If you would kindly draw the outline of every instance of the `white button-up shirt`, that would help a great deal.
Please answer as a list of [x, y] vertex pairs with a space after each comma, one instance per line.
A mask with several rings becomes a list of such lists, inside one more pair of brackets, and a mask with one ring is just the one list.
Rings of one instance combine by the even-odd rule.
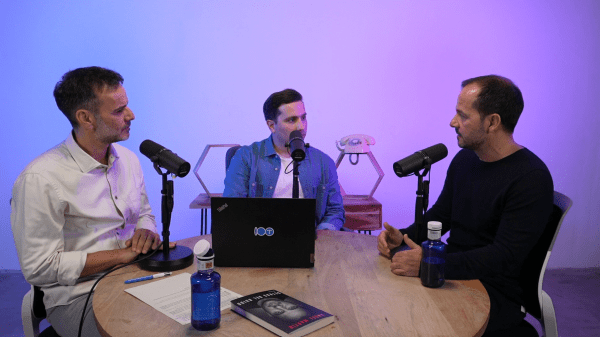
[[135, 230], [145, 228], [157, 233], [155, 220], [148, 202], [142, 171], [138, 158], [133, 152], [117, 144], [110, 145], [108, 165], [102, 165], [81, 149], [71, 134], [65, 141], [41, 155], [31, 162], [18, 177], [12, 190], [12, 201], [11, 224], [22, 272], [29, 283], [41, 287], [44, 292], [44, 303], [47, 308], [71, 303], [74, 299], [87, 293], [99, 275], [79, 278], [86, 262], [87, 253], [125, 248], [125, 241], [131, 238]]

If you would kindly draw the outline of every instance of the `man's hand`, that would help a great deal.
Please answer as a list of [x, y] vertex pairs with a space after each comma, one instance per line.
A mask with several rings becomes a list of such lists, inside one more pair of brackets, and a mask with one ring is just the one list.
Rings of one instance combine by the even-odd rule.
[[[151, 248], [156, 249], [161, 243], [159, 235], [147, 229], [139, 229], [134, 232], [133, 237], [125, 242], [125, 248], [101, 251], [87, 254], [86, 262], [84, 268], [81, 273], [80, 277], [91, 275], [108, 269], [120, 264], [125, 264], [133, 261], [141, 253], [146, 254]], [[171, 242], [169, 247], [173, 248], [176, 246], [176, 242]]]
[[378, 236], [378, 249], [380, 254], [388, 258], [391, 258], [390, 253], [391, 249], [393, 249], [401, 245], [403, 239], [402, 234], [399, 230], [391, 226], [386, 222], [384, 224], [385, 230], [381, 232]]
[[139, 254], [134, 250], [130, 249], [129, 245], [125, 248], [117, 250], [118, 254], [118, 263], [116, 264], [125, 264], [130, 262], [134, 260]]
[[404, 235], [404, 240], [411, 249], [409, 250], [401, 251], [395, 254], [392, 259], [391, 270], [394, 274], [404, 276], [415, 276], [415, 277], [419, 275], [420, 264], [422, 256], [422, 248], [408, 237], [408, 235]]
[[[146, 229], [137, 229], [134, 233], [132, 239], [127, 240], [125, 244], [127, 247], [131, 246], [132, 252], [136, 252], [138, 254], [142, 253], [145, 254], [151, 249], [154, 250], [159, 246], [161, 242], [159, 234], [158, 234]], [[173, 248], [177, 245], [174, 241], [169, 243], [170, 248]]]

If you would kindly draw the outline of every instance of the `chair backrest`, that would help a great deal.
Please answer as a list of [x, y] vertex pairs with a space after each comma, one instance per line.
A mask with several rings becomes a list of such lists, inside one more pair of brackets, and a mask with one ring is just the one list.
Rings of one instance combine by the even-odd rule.
[[40, 324], [46, 317], [45, 307], [43, 303], [43, 292], [38, 286], [32, 286], [30, 291], [27, 292], [24, 297], [22, 302], [21, 315], [24, 332], [24, 337], [60, 337], [51, 325], [40, 332]]
[[40, 287], [36, 286], [33, 286], [33, 292], [34, 290], [33, 299], [33, 307], [32, 309], [35, 316], [39, 318], [46, 318], [46, 313], [45, 306], [43, 302], [43, 296], [44, 296], [43, 292]]
[[235, 154], [236, 152], [241, 146], [237, 145], [229, 148], [226, 153], [225, 164], [226, 170], [227, 170], [230, 164], [231, 160]]
[[571, 199], [559, 192], [554, 191], [553, 211], [542, 235], [524, 262], [519, 280], [523, 293], [526, 311], [533, 316], [539, 319], [541, 318], [540, 297], [546, 266], [558, 233], [565, 215], [572, 205]]

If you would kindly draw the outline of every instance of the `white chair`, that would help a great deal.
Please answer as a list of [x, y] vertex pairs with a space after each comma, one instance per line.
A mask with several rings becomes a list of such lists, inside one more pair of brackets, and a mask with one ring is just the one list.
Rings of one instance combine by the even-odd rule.
[[542, 285], [547, 264], [556, 238], [566, 214], [572, 205], [572, 200], [568, 197], [556, 191], [554, 193], [554, 204], [553, 211], [542, 236], [527, 258], [523, 266], [520, 278], [520, 284], [524, 292], [523, 297], [525, 303], [524, 307], [529, 314], [540, 322], [545, 336], [550, 337], [558, 337], [556, 318], [554, 307], [551, 298], [546, 292], [542, 290]]
[[39, 287], [31, 286], [31, 288], [24, 296], [22, 304], [22, 321], [25, 337], [50, 337], [59, 336], [51, 325], [40, 333], [40, 324], [46, 317], [46, 313], [43, 301], [43, 292]]

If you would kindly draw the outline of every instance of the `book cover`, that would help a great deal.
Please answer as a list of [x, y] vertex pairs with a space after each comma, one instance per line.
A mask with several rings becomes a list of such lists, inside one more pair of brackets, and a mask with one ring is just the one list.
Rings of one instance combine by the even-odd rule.
[[303, 336], [334, 322], [334, 317], [330, 314], [275, 290], [270, 290], [259, 292], [233, 300], [231, 302], [231, 310], [271, 331], [280, 336]]

